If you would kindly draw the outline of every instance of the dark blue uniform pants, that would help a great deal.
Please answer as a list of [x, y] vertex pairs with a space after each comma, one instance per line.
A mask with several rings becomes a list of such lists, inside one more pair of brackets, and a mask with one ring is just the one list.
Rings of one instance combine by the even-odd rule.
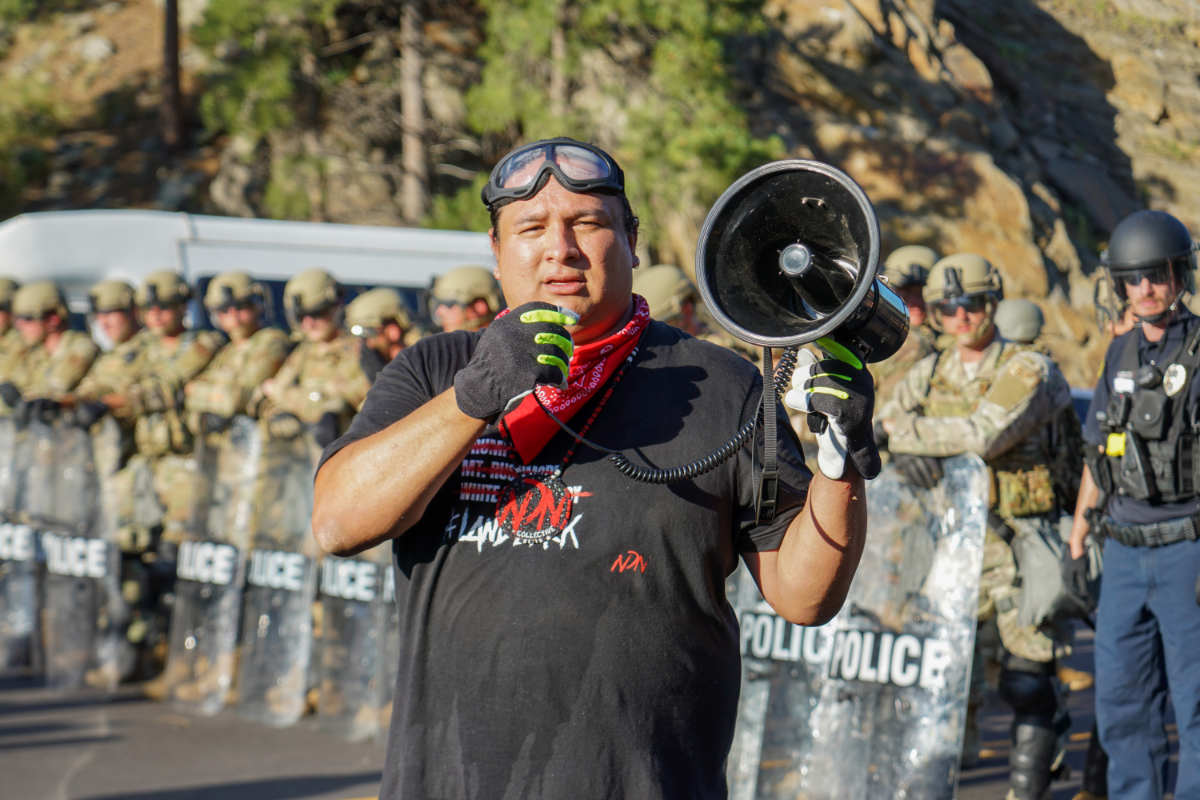
[[1185, 541], [1157, 548], [1132, 548], [1109, 539], [1104, 543], [1104, 568], [1095, 642], [1096, 709], [1101, 741], [1110, 758], [1108, 777], [1109, 797], [1125, 800], [1157, 800], [1164, 796], [1169, 745], [1164, 729], [1168, 687], [1179, 731], [1179, 766], [1175, 795], [1178, 800], [1200, 800], [1200, 611], [1195, 594], [1200, 565], [1200, 542]]

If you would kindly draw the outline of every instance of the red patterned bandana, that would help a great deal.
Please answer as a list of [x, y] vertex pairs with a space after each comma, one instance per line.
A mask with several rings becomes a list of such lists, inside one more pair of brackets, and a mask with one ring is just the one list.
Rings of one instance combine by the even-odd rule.
[[529, 464], [560, 429], [539, 405], [538, 399], [562, 421], [568, 421], [605, 383], [634, 348], [650, 321], [647, 300], [635, 294], [633, 298], [633, 314], [625, 326], [606, 337], [576, 347], [570, 362], [568, 384], [562, 389], [546, 385], [536, 387], [537, 401], [532, 395], [526, 397], [500, 421], [500, 430], [510, 438], [523, 463]]

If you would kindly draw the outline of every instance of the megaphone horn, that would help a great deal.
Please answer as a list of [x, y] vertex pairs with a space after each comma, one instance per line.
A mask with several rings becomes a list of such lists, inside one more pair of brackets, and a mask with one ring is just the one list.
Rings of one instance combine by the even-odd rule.
[[772, 162], [748, 172], [728, 188], [709, 211], [702, 228], [696, 256], [696, 278], [702, 298], [717, 321], [734, 336], [748, 343], [771, 347], [789, 347], [829, 337], [856, 353], [863, 361], [881, 361], [897, 351], [908, 334], [907, 308], [901, 298], [876, 276], [879, 254], [879, 229], [873, 207], [860, 186], [841, 170], [817, 161], [794, 159]]

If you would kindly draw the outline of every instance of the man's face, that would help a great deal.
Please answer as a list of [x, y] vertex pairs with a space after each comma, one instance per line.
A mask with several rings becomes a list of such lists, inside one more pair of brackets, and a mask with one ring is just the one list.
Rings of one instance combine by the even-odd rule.
[[477, 330], [486, 326], [493, 316], [487, 300], [482, 298], [478, 298], [468, 303], [464, 304], [451, 301], [440, 302], [435, 306], [433, 314], [434, 321], [440, 326], [443, 332], [450, 332], [460, 330]]
[[28, 346], [33, 346], [39, 344], [45, 339], [49, 329], [47, 322], [50, 314], [40, 316], [19, 315], [15, 317], [15, 326], [24, 343]]
[[136, 329], [133, 317], [129, 311], [121, 310], [95, 312], [96, 325], [107, 339], [114, 345], [120, 344], [131, 338]]
[[244, 305], [230, 305], [215, 311], [215, 320], [217, 327], [229, 335], [232, 340], [239, 341], [254, 333], [258, 328], [258, 309], [252, 304]]
[[973, 295], [958, 301], [935, 303], [935, 309], [938, 314], [944, 331], [955, 337], [956, 343], [960, 346], [977, 349], [985, 347], [990, 343], [994, 332], [992, 317], [994, 313], [994, 305], [988, 302], [983, 295]]
[[895, 290], [907, 306], [911, 327], [917, 327], [923, 325], [926, 320], [926, 306], [922, 294], [922, 287], [918, 285], [908, 285]]
[[622, 218], [622, 206], [619, 197], [606, 194], [576, 194], [565, 189], [552, 178], [537, 194], [526, 200], [512, 202], [500, 210], [497, 228], [491, 231], [492, 246], [497, 262], [496, 274], [510, 308], [532, 301], [549, 302], [577, 313], [581, 322], [571, 330], [578, 344], [610, 333], [624, 318], [630, 309], [636, 235], [626, 231]]
[[142, 318], [147, 329], [156, 334], [163, 336], [173, 336], [183, 332], [183, 322], [185, 310], [182, 304], [165, 306], [153, 305], [142, 308]]
[[1126, 291], [1128, 306], [1137, 317], [1144, 318], [1151, 317], [1166, 312], [1179, 293], [1180, 288], [1173, 272], [1165, 266], [1157, 270], [1135, 273], [1120, 278]]
[[329, 341], [336, 337], [338, 328], [334, 321], [334, 309], [318, 313], [306, 313], [301, 316], [300, 327], [306, 339], [311, 342], [318, 343]]

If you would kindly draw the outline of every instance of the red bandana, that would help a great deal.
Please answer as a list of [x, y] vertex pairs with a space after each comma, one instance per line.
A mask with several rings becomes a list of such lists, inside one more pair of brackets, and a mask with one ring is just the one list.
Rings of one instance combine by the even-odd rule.
[[[633, 297], [633, 314], [628, 323], [619, 330], [601, 339], [576, 347], [570, 361], [568, 384], [564, 389], [546, 385], [536, 387], [537, 398], [561, 420], [568, 421], [605, 383], [634, 348], [650, 320], [648, 303], [636, 293]], [[542, 409], [535, 398], [531, 395], [526, 397], [500, 421], [500, 430], [510, 438], [523, 463], [529, 464], [560, 429]]]

